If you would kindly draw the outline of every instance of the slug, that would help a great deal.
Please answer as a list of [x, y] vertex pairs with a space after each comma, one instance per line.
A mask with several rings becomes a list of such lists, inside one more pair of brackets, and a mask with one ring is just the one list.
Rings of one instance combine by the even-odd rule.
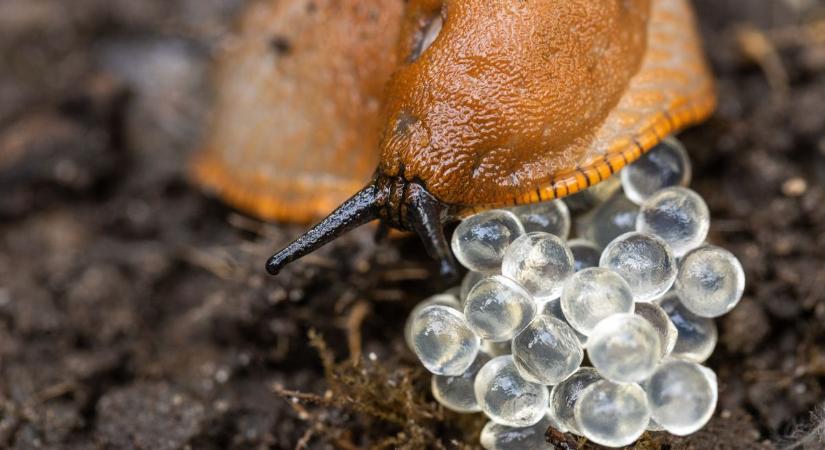
[[[483, 209], [543, 201], [570, 195], [602, 181], [636, 159], [668, 135], [708, 118], [716, 106], [715, 90], [688, 0], [409, 0], [398, 18], [396, 44], [382, 61], [392, 66], [382, 93], [376, 135], [377, 167], [370, 181], [324, 219], [267, 261], [266, 268], [272, 274], [345, 232], [377, 218], [390, 227], [417, 232], [430, 255], [440, 260], [443, 274], [455, 274], [455, 264], [442, 228], [443, 224]], [[305, 147], [300, 155], [291, 150], [282, 150], [311, 167], [317, 150]], [[290, 166], [259, 166], [258, 170], [279, 173], [288, 180]], [[266, 144], [280, 147], [287, 144], [271, 133]], [[321, 130], [350, 125], [358, 120], [334, 124], [321, 123]], [[310, 182], [317, 186], [328, 178], [322, 170]], [[354, 145], [348, 155], [363, 162], [365, 158]]]

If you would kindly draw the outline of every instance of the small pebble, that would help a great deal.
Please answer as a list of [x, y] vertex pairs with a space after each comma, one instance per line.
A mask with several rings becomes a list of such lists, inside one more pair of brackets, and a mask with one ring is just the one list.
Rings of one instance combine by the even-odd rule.
[[565, 281], [573, 273], [574, 261], [573, 256], [570, 250], [562, 239], [552, 234], [540, 232], [532, 232], [518, 238], [506, 251], [502, 263], [502, 274], [520, 284], [532, 295], [538, 300], [548, 300], [559, 296]]
[[587, 349], [590, 360], [596, 370], [605, 378], [612, 381], [622, 383], [641, 382], [652, 374], [660, 360], [662, 352], [658, 333], [648, 321], [634, 314], [616, 314], [605, 319], [598, 324], [589, 336]]
[[581, 333], [570, 325], [563, 313], [561, 306], [561, 302], [560, 297], [543, 303], [540, 307], [538, 313], [554, 317], [570, 326], [578, 338], [582, 347], [586, 346], [587, 336]]
[[548, 201], [518, 206], [510, 209], [520, 220], [526, 232], [544, 232], [552, 234], [564, 240], [567, 239], [570, 231], [571, 223], [570, 211], [565, 203], [561, 200]]
[[516, 366], [523, 378], [530, 381], [546, 385], [558, 384], [572, 374], [580, 367], [584, 354], [578, 338], [572, 328], [563, 321], [547, 315], [538, 315], [526, 328], [512, 340], [512, 356]]
[[591, 212], [577, 221], [578, 236], [591, 241], [601, 248], [605, 247], [618, 236], [628, 232], [635, 231], [639, 207], [627, 199], [622, 192], [617, 192], [605, 202], [601, 204]]
[[710, 369], [703, 367], [697, 363], [683, 360], [671, 360], [662, 364], [645, 384], [645, 388], [652, 417], [659, 425], [672, 434], [683, 436], [696, 432], [709, 421], [715, 409], [718, 397], [716, 376]]
[[434, 374], [452, 376], [462, 375], [471, 365], [476, 358], [479, 348], [479, 339], [468, 326], [461, 313], [451, 307], [440, 305], [431, 305], [422, 309], [413, 320], [411, 333], [413, 342], [413, 350], [427, 369]]
[[548, 428], [553, 425], [552, 417], [546, 416], [534, 425], [528, 427], [516, 428], [503, 425], [491, 421], [486, 424], [482, 430], [480, 437], [480, 444], [486, 450], [555, 450], [554, 446], [545, 440], [545, 434]]
[[740, 262], [733, 254], [722, 248], [714, 246], [705, 246], [689, 252], [681, 262], [676, 282], [676, 291], [682, 304], [689, 310], [698, 316], [711, 318], [720, 316], [728, 312], [736, 306], [742, 297], [745, 286], [745, 275]]
[[644, 390], [638, 385], [634, 383], [619, 384], [604, 380], [593, 383], [583, 390], [574, 408], [575, 417], [580, 430], [585, 437], [594, 442], [609, 447], [619, 447], [630, 445], [640, 437], [649, 423], [650, 417], [650, 411]]
[[648, 321], [658, 333], [661, 345], [661, 359], [663, 359], [672, 352], [676, 344], [678, 336], [678, 331], [666, 312], [657, 303], [636, 303], [634, 313]]
[[474, 386], [476, 398], [482, 410], [493, 422], [512, 427], [527, 427], [535, 424], [545, 417], [549, 396], [548, 387], [525, 380], [518, 372], [512, 357], [508, 355], [494, 358], [487, 362], [477, 374]]
[[620, 173], [621, 182], [625, 193], [629, 199], [635, 203], [640, 204], [656, 192], [662, 189], [674, 186], [688, 186], [690, 183], [692, 171], [689, 157], [683, 145], [673, 137], [668, 137], [636, 161], [623, 169]]
[[537, 308], [536, 303], [527, 291], [511, 279], [500, 275], [493, 275], [478, 282], [470, 291], [464, 305], [464, 314], [471, 329], [482, 339], [498, 342], [510, 340], [525, 328], [535, 316]]
[[674, 293], [670, 293], [658, 303], [667, 314], [678, 331], [677, 341], [670, 356], [700, 363], [704, 362], [712, 354], [718, 339], [718, 331], [714, 319], [697, 316], [685, 308]]
[[585, 239], [576, 239], [568, 241], [567, 243], [574, 258], [574, 273], [590, 267], [598, 267], [601, 253], [601, 249], [594, 243]]
[[450, 307], [457, 310], [461, 310], [460, 304], [454, 295], [443, 293], [445, 294], [436, 294], [418, 303], [409, 314], [405, 323], [404, 332], [405, 341], [409, 349], [413, 351], [412, 326], [414, 318], [418, 316], [421, 310], [426, 307], [432, 305], [441, 305]]
[[479, 352], [474, 362], [462, 375], [456, 376], [452, 376], [432, 375], [431, 388], [434, 398], [442, 405], [451, 410], [462, 413], [477, 412], [481, 410], [475, 397], [474, 382], [477, 373], [485, 363], [491, 359], [486, 353]]
[[553, 386], [550, 396], [550, 409], [557, 421], [570, 431], [577, 434], [581, 434], [574, 416], [574, 407], [584, 389], [593, 383], [603, 379], [593, 367], [581, 367], [573, 374], [565, 380]]
[[651, 301], [660, 297], [668, 291], [674, 283], [677, 273], [677, 268], [673, 253], [665, 242], [657, 237], [636, 232], [630, 232], [618, 237], [606, 247], [600, 259], [600, 267], [608, 268], [619, 274], [628, 284], [636, 302], [641, 302]]
[[503, 210], [491, 210], [470, 216], [459, 223], [452, 236], [451, 245], [453, 252], [460, 263], [470, 270], [487, 274], [499, 273], [504, 253], [513, 241], [525, 233], [524, 228], [518, 219], [513, 213]]
[[640, 232], [655, 235], [663, 239], [670, 247], [676, 257], [681, 257], [691, 250], [701, 245], [706, 239], [710, 224], [710, 213], [703, 198], [693, 191], [683, 187], [671, 187], [655, 193], [642, 203], [636, 224], [636, 230]]
[[585, 335], [590, 335], [596, 325], [607, 317], [616, 314], [634, 312], [634, 300], [627, 282], [619, 275], [608, 269], [596, 267], [583, 270], [574, 274], [565, 285], [561, 298], [561, 307], [564, 316], [573, 328]]

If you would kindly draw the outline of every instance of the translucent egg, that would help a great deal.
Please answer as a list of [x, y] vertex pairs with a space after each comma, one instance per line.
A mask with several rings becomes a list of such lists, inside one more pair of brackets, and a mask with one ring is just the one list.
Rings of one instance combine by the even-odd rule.
[[693, 433], [703, 427], [709, 420], [713, 414], [717, 401], [717, 384], [715, 374], [709, 369], [705, 368], [694, 362], [673, 359], [663, 363], [645, 384], [648, 401], [653, 419], [662, 427], [669, 432], [676, 435], [683, 436]]
[[574, 272], [580, 271], [586, 268], [598, 266], [601, 253], [601, 249], [593, 242], [583, 239], [575, 239], [569, 241], [567, 243], [574, 258]]
[[410, 350], [414, 350], [412, 335], [412, 325], [414, 318], [418, 316], [421, 310], [426, 307], [432, 305], [441, 305], [450, 307], [459, 311], [461, 308], [457, 299], [454, 295], [445, 293], [443, 294], [436, 294], [418, 303], [409, 314], [405, 323], [404, 332], [405, 342]]
[[714, 246], [705, 246], [690, 252], [682, 259], [675, 285], [677, 292], [682, 304], [689, 310], [695, 314], [704, 317], [718, 317], [730, 311], [741, 299], [745, 286], [745, 275], [741, 264], [735, 256], [727, 250]]
[[676, 262], [670, 249], [664, 241], [657, 237], [637, 232], [631, 232], [618, 237], [606, 247], [600, 259], [600, 267], [608, 268], [619, 274], [628, 284], [636, 302], [641, 302], [651, 301], [660, 297], [668, 291], [673, 284], [677, 274]]
[[538, 300], [555, 298], [560, 295], [564, 282], [573, 272], [574, 262], [572, 253], [561, 238], [548, 233], [538, 232], [532, 232], [517, 238], [505, 253], [502, 265], [502, 274], [520, 284]]
[[573, 433], [580, 434], [574, 415], [574, 407], [584, 389], [602, 378], [594, 368], [590, 367], [581, 367], [573, 374], [565, 380], [553, 386], [550, 396], [550, 409], [557, 421]]
[[525, 380], [519, 373], [511, 356], [507, 355], [494, 358], [487, 362], [477, 374], [474, 386], [476, 398], [482, 410], [489, 418], [497, 423], [512, 427], [525, 427], [536, 424], [544, 417], [547, 409], [549, 394], [546, 386]]
[[463, 305], [470, 291], [475, 284], [487, 275], [481, 273], [472, 271], [468, 271], [462, 280], [460, 287], [459, 299], [462, 305]]
[[612, 176], [607, 179], [573, 195], [564, 198], [564, 200], [570, 210], [579, 213], [587, 211], [603, 203], [616, 193], [621, 190], [621, 182], [619, 176]]
[[553, 317], [545, 315], [539, 315], [520, 333], [512, 340], [512, 356], [516, 366], [523, 378], [533, 382], [548, 385], [559, 383], [575, 372], [579, 367], [583, 359], [584, 352], [576, 335], [572, 328], [564, 322]]
[[691, 163], [686, 151], [680, 142], [674, 138], [668, 137], [636, 161], [626, 167], [620, 172], [621, 182], [625, 193], [631, 201], [640, 204], [656, 192], [667, 187], [678, 186], [688, 186], [691, 179]]
[[588, 337], [577, 330], [570, 325], [563, 313], [561, 306], [561, 302], [560, 297], [543, 303], [540, 307], [538, 313], [553, 317], [567, 324], [575, 333], [582, 347], [584, 347]]
[[667, 313], [657, 303], [636, 303], [634, 313], [648, 321], [653, 327], [659, 335], [661, 346], [661, 358], [663, 359], [672, 352], [676, 344], [678, 336], [678, 332], [675, 326], [671, 321]]
[[464, 303], [464, 314], [471, 329], [482, 339], [499, 342], [511, 339], [528, 325], [535, 315], [537, 307], [536, 303], [527, 291], [514, 281], [501, 275], [493, 275], [478, 282], [470, 291]]
[[481, 340], [481, 351], [482, 351], [494, 357], [497, 356], [507, 355], [511, 354], [511, 341], [507, 341], [495, 342], [487, 340]]
[[413, 320], [411, 331], [414, 351], [425, 367], [434, 374], [455, 376], [463, 374], [470, 366], [476, 358], [479, 348], [479, 338], [470, 330], [461, 313], [447, 306], [437, 305], [431, 305], [422, 309]]
[[574, 408], [574, 414], [580, 430], [585, 437], [594, 442], [608, 447], [619, 447], [630, 445], [640, 437], [649, 423], [650, 413], [645, 393], [641, 387], [634, 383], [619, 384], [604, 380], [596, 382], [585, 388]]
[[523, 226], [513, 213], [503, 210], [491, 210], [471, 216], [463, 220], [456, 228], [452, 236], [451, 245], [453, 252], [460, 263], [470, 270], [488, 274], [499, 273], [502, 259], [506, 250], [513, 241], [525, 233]]
[[470, 412], [477, 412], [481, 410], [475, 397], [474, 386], [474, 381], [477, 373], [485, 363], [491, 359], [486, 353], [479, 352], [474, 362], [462, 375], [456, 376], [451, 376], [433, 375], [431, 381], [431, 390], [434, 397], [438, 402], [447, 408], [454, 411], [463, 413]]
[[520, 220], [526, 232], [544, 232], [552, 234], [566, 241], [569, 234], [571, 224], [570, 213], [566, 204], [560, 200], [555, 200], [518, 206], [510, 209]]
[[718, 331], [714, 319], [697, 316], [683, 306], [676, 295], [671, 293], [664, 297], [659, 303], [668, 315], [678, 332], [677, 341], [670, 356], [689, 360], [699, 363], [704, 362], [712, 354], [718, 339]]
[[585, 335], [590, 335], [596, 325], [604, 319], [615, 314], [630, 313], [634, 311], [634, 300], [627, 282], [620, 276], [611, 270], [598, 267], [583, 270], [574, 274], [565, 285], [561, 298], [561, 306], [564, 316], [573, 328]]
[[671, 187], [655, 193], [642, 203], [636, 224], [636, 230], [640, 232], [655, 235], [663, 239], [671, 248], [676, 257], [680, 257], [703, 243], [707, 236], [710, 224], [710, 213], [704, 200], [695, 191], [682, 187]]
[[648, 321], [634, 314], [618, 314], [609, 317], [600, 322], [589, 336], [587, 349], [590, 360], [596, 370], [606, 379], [621, 383], [640, 382], [652, 374], [660, 360], [662, 352], [658, 333]]
[[618, 192], [585, 216], [580, 218], [577, 222], [578, 235], [583, 238], [592, 241], [601, 248], [605, 247], [618, 236], [636, 229], [636, 221], [639, 210], [638, 206], [627, 199], [621, 192]]
[[488, 422], [482, 430], [480, 437], [480, 444], [486, 450], [554, 450], [554, 446], [545, 440], [545, 434], [548, 428], [553, 425], [552, 419], [547, 416], [534, 425], [526, 427], [517, 428], [499, 424], [492, 421]]

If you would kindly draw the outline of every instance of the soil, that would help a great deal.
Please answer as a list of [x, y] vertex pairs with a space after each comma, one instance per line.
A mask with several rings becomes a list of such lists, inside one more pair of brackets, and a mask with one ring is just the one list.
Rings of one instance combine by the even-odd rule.
[[[266, 256], [303, 230], [300, 226], [263, 225], [205, 196], [185, 179], [185, 164], [194, 147], [208, 103], [210, 61], [242, 0], [0, 0], [0, 253], [0, 447], [85, 449], [274, 448], [473, 448], [484, 420], [439, 409], [428, 392], [429, 378], [405, 347], [400, 330], [414, 303], [445, 288], [416, 239], [397, 239], [375, 245], [368, 227], [343, 238], [271, 279], [262, 270]], [[716, 415], [704, 430], [685, 439], [654, 432], [643, 437], [637, 449], [777, 448], [798, 441], [809, 449], [825, 447], [818, 421], [825, 383], [825, 135], [825, 2], [818, 0], [698, 0], [696, 4], [708, 52], [719, 81], [720, 107], [712, 120], [681, 135], [694, 160], [694, 187], [707, 199], [713, 218], [710, 240], [733, 251], [744, 263], [749, 284], [741, 304], [719, 322], [721, 343], [708, 363], [719, 375], [720, 399]], [[554, 440], [587, 449], [591, 445], [556, 435]]]

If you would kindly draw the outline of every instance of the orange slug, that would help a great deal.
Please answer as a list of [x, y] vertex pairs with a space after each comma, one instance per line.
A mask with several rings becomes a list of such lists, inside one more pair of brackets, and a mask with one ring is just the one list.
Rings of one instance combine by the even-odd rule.
[[[392, 66], [382, 94], [376, 134], [362, 146], [373, 142], [379, 155], [372, 180], [314, 227], [268, 260], [266, 270], [275, 275], [284, 266], [349, 230], [376, 218], [391, 227], [418, 232], [430, 255], [440, 260], [443, 273], [454, 273], [455, 265], [441, 225], [481, 209], [543, 201], [570, 195], [602, 181], [636, 159], [668, 135], [705, 119], [715, 109], [715, 91], [688, 0], [409, 0], [398, 18], [396, 45], [380, 60]], [[279, 138], [276, 127], [267, 136], [268, 152], [289, 154], [274, 159], [299, 158], [315, 173], [314, 192], [326, 189], [327, 169], [311, 167], [319, 150], [304, 146], [299, 150], [282, 148], [291, 142]], [[263, 165], [271, 156], [255, 161], [252, 155], [232, 155], [224, 166], [248, 157], [272, 178], [292, 179], [291, 166]], [[363, 162], [369, 152], [355, 145], [340, 152]], [[364, 122], [319, 123], [321, 131], [367, 123], [365, 111]], [[377, 56], [381, 42], [341, 43], [373, 46]], [[327, 69], [332, 62], [324, 61], [313, 69]], [[366, 85], [383, 75], [378, 69]], [[278, 184], [265, 187], [280, 195]]]

